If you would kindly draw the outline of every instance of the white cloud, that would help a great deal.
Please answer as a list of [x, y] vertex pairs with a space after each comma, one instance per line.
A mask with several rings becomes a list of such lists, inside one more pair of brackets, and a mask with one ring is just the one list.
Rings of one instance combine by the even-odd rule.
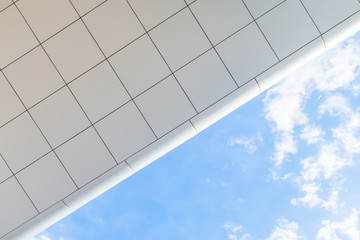
[[306, 141], [308, 145], [309, 144], [313, 144], [317, 143], [321, 141], [325, 135], [325, 133], [320, 127], [315, 125], [316, 124], [307, 124], [301, 131], [300, 138]]
[[225, 223], [223, 227], [226, 229], [232, 230], [231, 231], [232, 233], [241, 232], [243, 230], [243, 226], [241, 225], [235, 225], [229, 222], [227, 223]]
[[[339, 195], [342, 190], [343, 178], [340, 171], [353, 164], [353, 154], [360, 153], [360, 110], [353, 110], [348, 98], [336, 91], [340, 89], [356, 94], [358, 86], [354, 83], [360, 74], [360, 45], [354, 40], [348, 40], [347, 43], [329, 51], [321, 57], [312, 62], [290, 75], [283, 81], [268, 91], [263, 101], [266, 118], [271, 124], [275, 140], [274, 146], [275, 150], [271, 158], [275, 164], [272, 174], [274, 180], [286, 179], [278, 176], [289, 176], [295, 182], [299, 192], [304, 195], [292, 199], [291, 203], [298, 206], [319, 207], [335, 211], [339, 208]], [[303, 146], [302, 142], [312, 146], [312, 151], [300, 161], [301, 172], [297, 174], [293, 172], [281, 173], [285, 160], [296, 164], [292, 158], [299, 150], [299, 146]], [[325, 116], [333, 119], [332, 124], [339, 123], [336, 127], [330, 129], [320, 128], [316, 121], [324, 121]], [[317, 102], [308, 103], [308, 99], [315, 92], [322, 94]], [[309, 106], [313, 110], [317, 107], [318, 119], [310, 115], [315, 111], [308, 112]]]
[[322, 221], [322, 227], [318, 232], [316, 240], [339, 240], [344, 239], [344, 237], [349, 240], [359, 240], [360, 238], [359, 219], [359, 211], [355, 209], [353, 209], [351, 215], [342, 222], [334, 222], [327, 220]]
[[301, 161], [302, 166], [303, 168], [302, 172], [302, 176], [303, 180], [307, 182], [317, 180], [328, 180], [336, 177], [338, 172], [346, 166], [352, 166], [352, 160], [345, 156], [340, 152], [339, 145], [337, 142], [327, 142], [318, 147], [320, 148], [317, 157], [309, 157]]
[[309, 183], [305, 184], [302, 184], [300, 185], [301, 191], [305, 193], [305, 196], [301, 198], [293, 198], [290, 202], [294, 205], [305, 204], [311, 206], [309, 207], [314, 207], [322, 203], [323, 200], [319, 197], [317, 193], [321, 190], [321, 188], [320, 184], [316, 183]]
[[303, 239], [302, 237], [298, 235], [297, 230], [298, 232], [298, 224], [295, 222], [290, 222], [286, 219], [279, 219], [278, 222], [278, 226], [275, 227], [271, 234], [269, 238], [265, 239], [268, 240], [296, 240]]
[[255, 152], [257, 149], [257, 143], [263, 144], [263, 137], [261, 133], [262, 132], [258, 132], [256, 136], [251, 137], [239, 136], [241, 137], [231, 138], [228, 141], [228, 145], [230, 146], [239, 145], [243, 146], [245, 149], [251, 153]]
[[360, 83], [354, 83], [352, 86], [352, 91], [354, 96], [357, 96], [360, 92]]
[[333, 91], [340, 88], [350, 88], [352, 83], [360, 73], [359, 65], [360, 61], [360, 46], [355, 39], [348, 39], [345, 44], [340, 45], [324, 54], [324, 57], [323, 57], [314, 63], [318, 65], [313, 68], [320, 70], [313, 73], [316, 84], [318, 90], [323, 91]]
[[345, 148], [347, 153], [351, 154], [356, 153], [360, 153], [360, 112], [357, 110], [354, 111], [351, 107], [349, 102], [343, 95], [337, 94], [332, 96], [331, 96], [319, 107], [319, 111], [321, 115], [328, 113], [332, 116], [337, 116], [341, 118], [342, 122], [337, 128], [332, 129], [333, 137], [342, 143]]
[[[289, 155], [297, 153], [297, 142], [294, 136], [294, 128], [297, 126], [305, 126], [302, 138], [310, 143], [318, 142], [321, 133], [317, 131], [310, 131], [306, 127], [309, 123], [309, 118], [304, 110], [309, 96], [315, 91], [330, 93], [338, 89], [354, 89], [353, 84], [360, 72], [360, 46], [355, 39], [351, 39], [346, 43], [328, 51], [327, 53], [311, 62], [299, 70], [291, 74], [283, 81], [268, 91], [266, 96], [263, 101], [265, 107], [266, 119], [272, 123], [272, 128], [275, 134], [276, 143], [275, 144], [275, 151], [273, 159], [279, 168], [282, 164], [283, 160], [287, 158]], [[311, 138], [311, 134], [315, 134], [315, 138]], [[348, 139], [354, 143], [349, 137]]]
[[223, 225], [224, 228], [229, 230], [232, 232], [227, 235], [227, 236], [229, 240], [246, 240], [251, 239], [251, 235], [247, 233], [242, 234], [243, 226], [241, 225], [235, 225], [229, 222]]
[[26, 240], [52, 240], [52, 239], [44, 235], [39, 235], [37, 236], [25, 239]]
[[[319, 106], [318, 111], [321, 116], [328, 114], [333, 117], [336, 117], [340, 120], [338, 126], [332, 129], [332, 139], [318, 143], [318, 153], [314, 156], [309, 156], [301, 161], [302, 171], [300, 176], [297, 180], [300, 190], [306, 196], [291, 200], [291, 203], [295, 205], [302, 205], [314, 207], [318, 206], [335, 211], [339, 208], [338, 204], [342, 181], [341, 170], [349, 166], [353, 165], [353, 154], [360, 152], [360, 140], [359, 136], [360, 122], [360, 114], [352, 109], [348, 100], [342, 94], [335, 94], [330, 96]], [[322, 186], [327, 183], [327, 188]], [[326, 183], [323, 182], [325, 179]]]
[[[263, 101], [265, 106], [266, 119], [273, 124], [272, 129], [275, 134], [276, 141], [275, 146], [276, 150], [272, 159], [274, 160], [276, 165], [279, 167], [289, 154], [295, 154], [297, 150], [296, 142], [293, 137], [294, 127], [308, 122], [308, 118], [304, 112], [302, 111], [307, 94], [307, 82], [303, 80], [299, 81], [293, 77], [289, 77], [288, 80], [282, 82], [278, 85], [268, 91], [266, 96]], [[301, 79], [306, 79], [305, 77]]]
[[232, 138], [228, 140], [228, 144], [229, 146], [240, 145], [244, 146], [245, 148], [246, 149], [251, 153], [255, 152], [257, 149], [256, 145], [254, 143], [254, 138], [249, 138], [242, 136], [243, 137], [236, 138]]
[[303, 193], [303, 197], [294, 198], [291, 203], [298, 206], [318, 207], [319, 206], [334, 212], [339, 208], [338, 202], [339, 200], [339, 194], [342, 188], [343, 178], [341, 174], [342, 169], [353, 164], [352, 156], [348, 153], [343, 151], [340, 141], [336, 140], [326, 142], [319, 144], [317, 154], [314, 156], [310, 156], [302, 160], [300, 163], [302, 167], [302, 171], [295, 181], [299, 187], [299, 191]]
[[277, 167], [281, 166], [283, 162], [283, 161], [287, 156], [289, 154], [296, 154], [297, 152], [297, 142], [294, 138], [293, 134], [292, 134], [285, 132], [280, 135], [275, 143], [275, 152], [272, 158], [272, 159]]
[[291, 204], [298, 206], [307, 206], [311, 208], [319, 206], [334, 212], [339, 208], [338, 200], [339, 202], [339, 191], [340, 191], [338, 186], [330, 186], [328, 190], [324, 190], [322, 185], [317, 182], [307, 183], [299, 184], [300, 191], [304, 193], [304, 197], [294, 198], [291, 200]]
[[64, 240], [66, 239], [62, 237], [56, 238], [50, 237], [46, 234], [42, 234], [32, 237], [24, 239], [25, 240]]

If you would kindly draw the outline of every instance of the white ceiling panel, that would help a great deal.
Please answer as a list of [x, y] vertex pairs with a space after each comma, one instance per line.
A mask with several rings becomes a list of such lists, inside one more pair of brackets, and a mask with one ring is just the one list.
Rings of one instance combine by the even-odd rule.
[[12, 64], [5, 69], [4, 73], [27, 108], [31, 107], [63, 86], [64, 86], [64, 82], [47, 56], [43, 49], [39, 46], [25, 55], [17, 61]]
[[129, 101], [130, 99], [129, 95], [118, 78], [113, 70], [110, 66], [107, 61], [105, 61], [95, 67], [69, 84], [69, 86], [82, 107], [90, 119], [93, 123], [99, 120], [103, 117]]
[[17, 4], [18, 7], [38, 39], [42, 42], [62, 29], [78, 18], [78, 16], [76, 12], [68, 0], [26, 0], [24, 1], [19, 1]]
[[104, 52], [106, 56], [109, 56], [128, 44], [140, 36], [145, 32], [130, 7], [125, 0], [109, 0], [98, 7], [84, 17], [83, 20], [98, 44]]
[[95, 125], [96, 129], [97, 129], [108, 147], [115, 157], [117, 162], [119, 163], [143, 148], [152, 142], [156, 140], [156, 138], [142, 115], [132, 101], [103, 119]]
[[215, 102], [228, 94], [237, 88], [236, 84], [220, 59], [213, 49], [209, 51], [181, 69], [175, 74], [181, 85], [187, 94], [197, 110], [199, 112], [203, 110]]
[[169, 69], [156, 48], [147, 35], [145, 35], [140, 38], [111, 57], [109, 60], [116, 71], [119, 77], [132, 97], [135, 97], [158, 82], [171, 74]]
[[249, 81], [258, 74], [275, 64], [278, 60], [267, 41], [263, 36], [259, 28], [253, 23], [252, 23], [217, 46], [216, 48], [238, 84], [240, 86]]
[[87, 13], [94, 8], [98, 6], [102, 3], [106, 1], [107, 0], [71, 0], [72, 4], [74, 5], [77, 12], [82, 16]]
[[55, 151], [67, 170], [77, 185], [77, 186], [81, 187], [111, 168], [116, 165], [116, 161], [114, 160], [101, 139], [93, 128], [89, 128], [61, 146]]
[[2, 68], [9, 64], [13, 61], [20, 57], [28, 51], [35, 47], [38, 43], [38, 42], [27, 25], [25, 21], [14, 5], [13, 5], [0, 12], [0, 28], [4, 34], [1, 35], [0, 42], [0, 68]]
[[279, 4], [283, 2], [285, 2], [285, 0], [243, 0], [246, 5], [249, 9], [254, 18], [258, 18], [259, 17], [263, 14], [275, 7]]
[[0, 11], [1, 11], [6, 8], [12, 4], [12, 0], [2, 0], [0, 3]]
[[244, 27], [246, 25], [253, 21], [253, 19], [244, 4], [241, 0], [198, 0], [190, 6], [191, 9], [203, 28], [213, 44], [216, 44], [223, 40], [227, 37]]
[[38, 210], [41, 212], [59, 201], [71, 193], [78, 189], [77, 188], [68, 174], [58, 159], [53, 152], [52, 152], [42, 158], [38, 161], [34, 163], [17, 174], [16, 175], [20, 183], [23, 187], [26, 193], [27, 193]]
[[175, 15], [168, 20], [149, 32], [150, 36], [152, 37], [156, 45], [173, 71], [181, 67], [210, 48], [212, 47], [188, 8]]
[[7, 179], [8, 178], [12, 176], [12, 173], [3, 159], [1, 155], [0, 156], [0, 183]]
[[27, 112], [26, 112], [21, 115], [0, 129], [0, 150], [1, 154], [13, 172], [17, 172], [33, 162], [47, 153], [51, 150], [49, 146], [41, 134], [41, 133]]
[[182, 0], [154, 0], [150, 1], [138, 0], [129, 0], [130, 5], [134, 10], [136, 14], [139, 18], [141, 22], [147, 30], [149, 30], [168, 18], [186, 6], [185, 2]]
[[322, 33], [326, 32], [326, 31], [354, 13], [360, 9], [359, 2], [356, 0], [319, 0], [315, 1], [311, 0], [302, 0], [304, 5], [309, 12], [316, 24]]
[[261, 29], [278, 56], [282, 59], [316, 38], [320, 35], [315, 25], [299, 0], [288, 0], [270, 12], [264, 15], [260, 18], [257, 21]]
[[144, 115], [145, 119], [147, 120], [157, 136], [160, 137], [181, 124], [196, 114], [195, 110], [180, 86], [173, 76], [171, 76], [153, 87], [135, 99], [135, 102], [138, 106], [140, 110]]
[[89, 126], [90, 126], [90, 123], [83, 112], [73, 96], [66, 87], [60, 90], [48, 98], [47, 100], [40, 103], [30, 110], [31, 115], [33, 116], [39, 127], [52, 146], [55, 147], [63, 143], [83, 130]]
[[13, 177], [0, 184], [0, 220], [0, 236], [2, 236], [14, 229], [24, 222], [35, 216], [38, 213], [35, 208], [32, 204], [30, 200], [14, 177]]
[[13, 90], [11, 86], [7, 81], [3, 74], [1, 72], [0, 74], [0, 112], [1, 110], [0, 119], [0, 126], [4, 125], [6, 123], [21, 113], [25, 111], [25, 109], [21, 102], [18, 98], [16, 94]]
[[82, 21], [79, 20], [68, 27], [44, 43], [43, 45], [50, 58], [54, 63], [62, 76], [66, 82], [70, 82], [83, 73], [103, 60], [104, 57]]

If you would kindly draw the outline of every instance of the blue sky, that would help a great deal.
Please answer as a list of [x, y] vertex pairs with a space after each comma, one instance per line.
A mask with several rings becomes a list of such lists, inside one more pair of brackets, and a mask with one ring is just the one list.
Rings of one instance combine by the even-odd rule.
[[278, 84], [182, 145], [51, 227], [30, 240], [73, 240], [122, 239], [223, 240], [296, 240], [301, 239], [334, 240], [343, 239], [360, 240], [360, 174], [360, 35], [359, 33], [295, 72]]

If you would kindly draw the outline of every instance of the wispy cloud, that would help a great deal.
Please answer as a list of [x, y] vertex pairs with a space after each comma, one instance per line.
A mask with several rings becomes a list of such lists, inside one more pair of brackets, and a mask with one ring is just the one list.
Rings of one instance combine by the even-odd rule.
[[[331, 130], [333, 136], [328, 140], [324, 140], [317, 144], [317, 154], [306, 158], [301, 161], [302, 170], [300, 177], [298, 177], [297, 182], [305, 196], [297, 199], [293, 199], [292, 203], [296, 205], [304, 204], [311, 207], [320, 206], [335, 211], [339, 207], [337, 203], [342, 181], [341, 170], [354, 164], [353, 155], [360, 152], [360, 116], [359, 112], [352, 109], [348, 101], [343, 95], [335, 94], [328, 97], [318, 108], [319, 116], [321, 117], [326, 114], [332, 117], [339, 119], [339, 125]], [[320, 192], [325, 192], [325, 198], [319, 198]], [[328, 185], [327, 189], [324, 185]]]
[[[301, 160], [293, 163], [298, 163], [302, 170], [298, 173], [286, 173], [296, 184], [303, 195], [292, 199], [291, 203], [298, 206], [321, 207], [335, 211], [339, 208], [339, 197], [344, 179], [341, 174], [341, 170], [353, 164], [353, 154], [360, 153], [360, 114], [359, 109], [353, 109], [348, 97], [336, 92], [338, 90], [347, 91], [351, 94], [357, 94], [358, 83], [353, 84], [360, 77], [360, 46], [355, 39], [350, 39], [345, 43], [332, 50], [289, 76], [282, 82], [268, 91], [266, 96], [263, 100], [267, 119], [271, 125], [275, 140], [274, 146], [275, 150], [272, 157], [275, 167], [272, 174], [274, 180], [285, 179], [278, 176], [283, 166], [284, 160], [291, 161], [291, 157], [299, 151], [300, 140], [312, 147], [313, 151]], [[339, 124], [330, 130], [322, 129], [316, 121], [321, 122], [324, 117], [333, 119], [333, 123]], [[312, 102], [310, 107], [308, 100], [315, 91], [322, 96], [316, 103]], [[317, 114], [317, 119], [309, 114]], [[308, 112], [308, 108], [312, 109], [312, 113]]]
[[53, 240], [47, 236], [43, 235], [37, 235], [39, 236], [31, 237], [24, 240]]
[[49, 237], [49, 235], [45, 233], [46, 234], [40, 234], [36, 236], [24, 239], [25, 240], [65, 240], [65, 238], [63, 237], [59, 237], [55, 238], [53, 237]]
[[228, 222], [229, 223], [225, 223], [223, 227], [226, 229], [230, 230], [231, 234], [230, 232], [227, 236], [229, 240], [248, 240], [252, 238], [250, 234], [246, 233], [242, 233], [243, 229], [243, 226], [241, 225], [236, 225], [232, 223]]
[[276, 140], [273, 158], [276, 166], [280, 167], [285, 159], [290, 155], [297, 153], [297, 139], [294, 135], [294, 128], [301, 125], [303, 129], [302, 138], [311, 143], [317, 142], [322, 135], [320, 128], [314, 129], [305, 110], [308, 98], [314, 91], [323, 92], [329, 94], [338, 89], [351, 89], [355, 92], [357, 88], [353, 86], [360, 71], [359, 65], [360, 61], [360, 46], [356, 43], [357, 39], [350, 39], [344, 44], [329, 51], [323, 56], [308, 64], [301, 69], [288, 76], [284, 81], [268, 91], [266, 96], [263, 101], [265, 108], [266, 118], [271, 124]]
[[308, 145], [309, 144], [315, 144], [319, 142], [324, 138], [325, 134], [325, 133], [320, 127], [315, 125], [316, 124], [307, 124], [301, 131], [300, 138], [306, 141]]
[[228, 140], [228, 144], [229, 146], [240, 145], [244, 147], [245, 149], [251, 153], [255, 152], [257, 149], [257, 145], [259, 144], [263, 144], [263, 137], [261, 133], [262, 132], [258, 132], [256, 136], [249, 137], [243, 136], [237, 137], [233, 137]]
[[298, 240], [303, 239], [302, 237], [298, 235], [297, 230], [298, 232], [298, 224], [295, 222], [290, 222], [286, 219], [278, 219], [278, 224], [273, 230], [269, 238], [265, 239], [268, 240]]
[[353, 240], [359, 240], [360, 238], [359, 219], [359, 211], [353, 208], [352, 212], [349, 217], [348, 217], [341, 222], [334, 222], [327, 220], [322, 221], [322, 227], [319, 231], [317, 235], [317, 240], [336, 240], [345, 239], [342, 237], [346, 237], [346, 239]]
[[37, 235], [39, 236], [31, 237], [24, 240], [53, 240], [48, 237], [44, 235]]
[[359, 109], [353, 110], [350, 105], [349, 101], [344, 96], [340, 94], [336, 94], [329, 97], [321, 104], [319, 108], [319, 112], [321, 115], [328, 114], [331, 116], [340, 118], [342, 122], [337, 128], [332, 129], [333, 137], [342, 143], [347, 153], [351, 154], [356, 153], [360, 153], [360, 114]]
[[236, 138], [232, 138], [228, 140], [228, 145], [231, 146], [237, 145], [241, 145], [247, 150], [251, 153], [255, 152], [257, 149], [256, 145], [254, 144], [254, 140], [253, 138], [249, 138], [242, 136], [243, 137]]

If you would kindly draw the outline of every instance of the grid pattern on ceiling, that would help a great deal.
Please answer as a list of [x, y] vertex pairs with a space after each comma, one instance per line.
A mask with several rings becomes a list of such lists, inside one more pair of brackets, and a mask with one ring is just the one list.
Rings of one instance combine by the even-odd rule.
[[241, 87], [312, 41], [349, 16], [359, 11], [359, 2], [355, 0], [314, 1], [308, 0], [150, 0], [20, 0], [16, 1], [0, 0], [0, 187], [0, 237], [52, 206], [110, 169], [122, 163], [132, 168], [126, 159], [150, 145], [185, 122], [191, 123], [191, 119]]

